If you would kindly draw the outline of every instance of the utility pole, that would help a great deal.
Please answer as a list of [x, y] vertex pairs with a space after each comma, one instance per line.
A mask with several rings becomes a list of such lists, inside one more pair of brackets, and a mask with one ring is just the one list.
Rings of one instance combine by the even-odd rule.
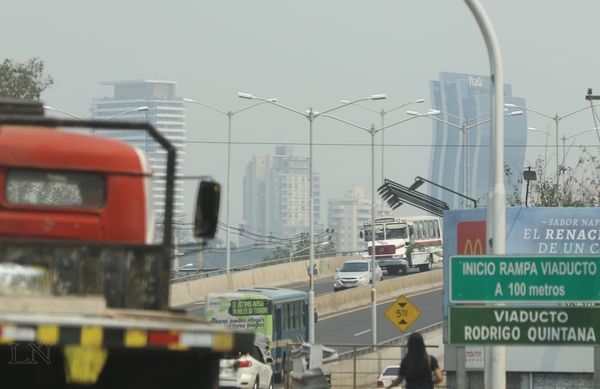
[[[594, 357], [593, 361], [594, 365], [593, 382], [594, 387], [600, 387], [600, 346], [594, 346]], [[592, 95], [592, 88], [588, 88], [587, 93], [585, 99], [589, 101], [593, 111], [593, 100], [600, 100], [600, 95]], [[596, 118], [594, 113], [592, 110], [592, 115], [594, 119], [594, 123], [596, 124]], [[600, 133], [597, 132], [598, 136], [600, 140]], [[597, 128], [597, 125], [593, 126]]]

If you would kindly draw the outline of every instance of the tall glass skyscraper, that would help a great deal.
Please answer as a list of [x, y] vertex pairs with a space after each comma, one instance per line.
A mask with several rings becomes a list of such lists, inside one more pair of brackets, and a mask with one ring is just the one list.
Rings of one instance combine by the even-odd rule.
[[[146, 121], [150, 123], [176, 147], [177, 155], [175, 171], [177, 176], [181, 176], [186, 149], [185, 108], [182, 98], [176, 96], [176, 85], [175, 81], [153, 80], [127, 80], [123, 81], [107, 81], [100, 84], [114, 86], [114, 96], [93, 99], [91, 110], [92, 117], [102, 120], [135, 120]], [[128, 142], [143, 151], [147, 158], [153, 173], [153, 192], [157, 226], [157, 236], [161, 236], [166, 192], [166, 152], [143, 131], [102, 131], [102, 135], [119, 139]], [[186, 229], [177, 228], [177, 224], [183, 222], [184, 212], [183, 184], [181, 180], [175, 180], [173, 216], [175, 225], [175, 239], [185, 239], [189, 234]]]
[[[490, 77], [481, 75], [441, 72], [439, 80], [430, 81], [432, 108], [442, 112], [436, 117], [454, 125], [450, 125], [433, 119], [433, 147], [430, 159], [430, 180], [443, 186], [478, 200], [482, 205], [486, 204], [489, 181], [490, 137]], [[519, 116], [508, 116], [504, 118], [505, 166], [511, 173], [505, 177], [506, 192], [520, 194], [522, 189], [516, 183], [523, 171], [527, 139], [527, 119], [526, 112]], [[471, 206], [469, 202], [449, 192], [430, 185], [430, 195], [444, 201], [453, 209]], [[505, 102], [525, 107], [525, 98], [512, 96], [511, 84], [505, 84]]]

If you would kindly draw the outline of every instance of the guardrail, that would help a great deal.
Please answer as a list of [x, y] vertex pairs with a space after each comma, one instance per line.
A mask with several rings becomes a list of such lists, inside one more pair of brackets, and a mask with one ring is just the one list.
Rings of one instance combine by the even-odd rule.
[[[251, 264], [243, 265], [229, 268], [231, 272], [235, 272], [253, 269], [267, 266], [271, 266], [284, 263], [288, 263], [308, 260], [310, 258], [306, 255], [301, 256], [281, 258], [267, 261], [256, 262]], [[181, 276], [175, 276], [171, 278], [171, 283], [184, 282], [224, 274], [226, 274], [226, 269], [217, 269], [219, 270], [202, 271], [198, 273]], [[345, 251], [343, 252], [328, 253], [317, 255], [315, 255], [315, 259], [342, 256], [362, 254], [362, 251]]]

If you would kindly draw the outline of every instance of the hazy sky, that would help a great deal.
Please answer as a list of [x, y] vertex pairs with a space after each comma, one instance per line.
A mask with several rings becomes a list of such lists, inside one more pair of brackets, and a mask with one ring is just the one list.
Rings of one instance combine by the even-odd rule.
[[[196, 99], [232, 112], [251, 103], [236, 96], [239, 91], [248, 92], [303, 110], [312, 107], [318, 112], [336, 105], [343, 99], [354, 99], [377, 93], [387, 93], [388, 100], [367, 103], [375, 109], [388, 109], [417, 98], [429, 98], [429, 80], [438, 78], [439, 71], [489, 74], [489, 65], [483, 38], [470, 12], [462, 0], [305, 1], [171, 1], [167, 2], [54, 0], [11, 2], [3, 5], [2, 57], [20, 60], [38, 56], [46, 62], [47, 72], [55, 78], [55, 85], [42, 96], [45, 103], [86, 117], [92, 98], [112, 94], [110, 87], [99, 85], [99, 81], [129, 79], [162, 79], [176, 81], [179, 96]], [[595, 38], [600, 12], [600, 0], [483, 0], [483, 4], [491, 18], [501, 43], [506, 82], [511, 83], [514, 95], [527, 98], [528, 107], [551, 114], [565, 114], [585, 106], [584, 93], [591, 86], [600, 94], [600, 60]], [[277, 143], [294, 143], [295, 154], [308, 155], [308, 121], [303, 117], [270, 106], [260, 106], [233, 117], [231, 223], [242, 223], [242, 170], [253, 154], [272, 154]], [[362, 131], [321, 118], [315, 121], [314, 167], [321, 177], [322, 221], [326, 219], [326, 198], [340, 196], [353, 186], [362, 185], [370, 194], [370, 137]], [[199, 106], [188, 105], [188, 151], [185, 174], [209, 174], [226, 184], [226, 117]], [[386, 131], [386, 178], [410, 184], [416, 175], [427, 176], [431, 141], [431, 122], [422, 117]], [[380, 121], [379, 115], [351, 106], [334, 114], [367, 127]], [[589, 110], [561, 122], [561, 134], [569, 135], [594, 126]], [[530, 132], [527, 157], [530, 161], [543, 152], [544, 136]], [[529, 114], [529, 126], [552, 130], [553, 122]], [[405, 118], [404, 110], [397, 110], [385, 119], [389, 123]], [[594, 133], [577, 138], [582, 143], [598, 144]], [[376, 170], [378, 186], [381, 166], [378, 153]], [[426, 112], [429, 102], [414, 107]], [[192, 192], [188, 189], [186, 203], [191, 204]], [[401, 213], [417, 213], [416, 209], [406, 208]]]

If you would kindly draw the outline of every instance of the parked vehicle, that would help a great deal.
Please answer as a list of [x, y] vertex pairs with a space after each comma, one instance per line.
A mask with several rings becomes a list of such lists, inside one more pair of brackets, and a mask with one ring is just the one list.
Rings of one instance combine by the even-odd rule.
[[274, 380], [272, 366], [271, 368], [272, 358], [267, 356], [259, 346], [255, 345], [251, 352], [235, 355], [229, 355], [220, 361], [219, 388], [226, 389], [233, 389], [231, 388], [242, 389], [248, 388], [255, 389], [272, 389]]
[[[344, 289], [364, 285], [371, 283], [372, 275], [371, 260], [351, 260], [344, 263], [341, 268], [337, 269], [334, 279], [334, 292]], [[376, 262], [375, 267], [375, 280], [383, 280], [383, 271]]]
[[443, 244], [443, 237], [440, 218], [431, 216], [416, 216], [400, 218], [388, 217], [375, 219], [374, 227], [370, 223], [365, 223], [359, 234], [364, 243], [363, 258], [371, 258], [373, 241], [372, 234], [373, 229], [375, 234], [375, 257], [380, 266], [389, 274], [407, 273], [410, 268], [417, 268], [421, 271], [429, 271], [432, 267], [433, 263], [443, 258], [442, 250]]
[[398, 377], [399, 371], [400, 366], [396, 365], [391, 365], [393, 366], [388, 366], [384, 368], [384, 369], [379, 376], [377, 380], [377, 388], [387, 388], [391, 383], [394, 379]]

